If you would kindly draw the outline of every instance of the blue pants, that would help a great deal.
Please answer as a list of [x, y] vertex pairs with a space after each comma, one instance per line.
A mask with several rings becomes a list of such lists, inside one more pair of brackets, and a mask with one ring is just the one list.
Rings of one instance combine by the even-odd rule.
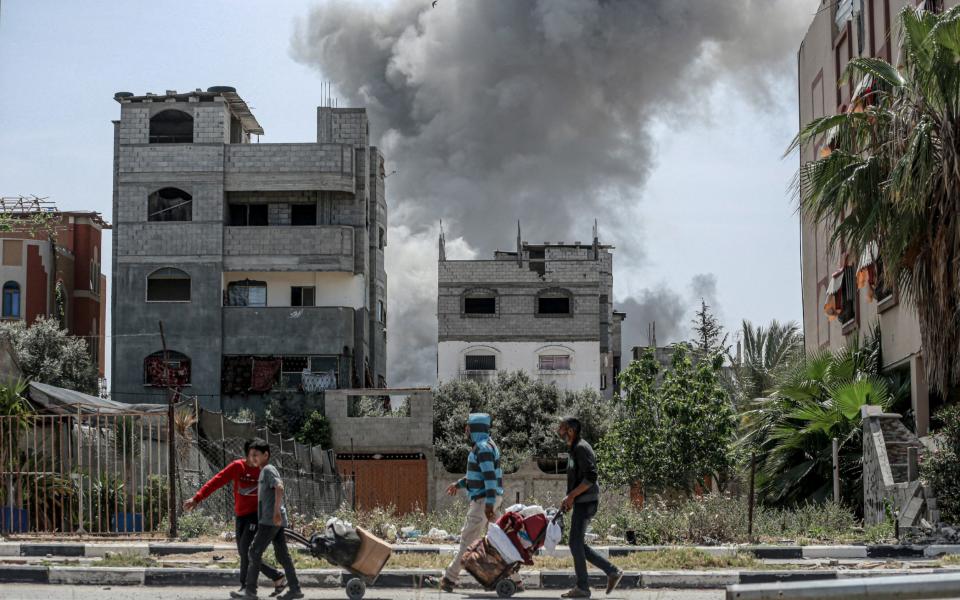
[[574, 503], [570, 522], [569, 539], [569, 545], [574, 564], [576, 579], [576, 587], [585, 591], [589, 590], [588, 575], [586, 563], [588, 561], [600, 569], [609, 576], [618, 572], [617, 568], [585, 543], [584, 537], [590, 521], [597, 512], [598, 502]]

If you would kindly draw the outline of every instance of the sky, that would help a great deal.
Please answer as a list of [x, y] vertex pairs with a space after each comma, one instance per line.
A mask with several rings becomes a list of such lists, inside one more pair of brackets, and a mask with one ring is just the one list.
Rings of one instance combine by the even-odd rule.
[[[800, 320], [799, 226], [788, 187], [797, 165], [796, 157], [781, 158], [797, 126], [795, 55], [817, 0], [538, 0], [529, 2], [441, 0], [434, 9], [427, 0], [307, 1], [205, 0], [201, 2], [3, 0], [0, 4], [0, 195], [34, 194], [54, 200], [61, 209], [99, 211], [112, 221], [112, 124], [120, 113], [112, 94], [234, 85], [266, 130], [261, 142], [313, 142], [322, 81], [332, 81], [339, 103], [368, 106], [372, 136], [396, 173], [388, 179], [389, 383], [429, 385], [435, 373], [436, 236], [443, 218], [450, 257], [470, 258], [513, 247], [518, 219], [528, 242], [589, 240], [593, 220], [598, 220], [601, 240], [615, 245], [615, 305], [626, 312], [624, 351], [646, 342], [647, 323], [656, 320], [659, 344], [688, 338], [693, 311], [704, 297], [734, 335], [741, 321]], [[110, 276], [109, 233], [104, 240], [104, 271]]]

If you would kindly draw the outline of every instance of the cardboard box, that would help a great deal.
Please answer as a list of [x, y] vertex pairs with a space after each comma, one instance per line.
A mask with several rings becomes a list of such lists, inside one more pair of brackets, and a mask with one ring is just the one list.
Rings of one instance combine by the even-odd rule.
[[357, 533], [361, 540], [361, 546], [354, 562], [350, 568], [368, 577], [374, 577], [380, 573], [392, 553], [392, 549], [389, 544], [373, 535], [364, 529], [357, 527]]

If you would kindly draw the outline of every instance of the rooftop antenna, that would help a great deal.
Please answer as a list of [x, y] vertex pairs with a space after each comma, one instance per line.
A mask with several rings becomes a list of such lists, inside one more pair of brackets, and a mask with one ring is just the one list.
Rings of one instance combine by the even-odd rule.
[[440, 223], [439, 246], [439, 260], [442, 262], [446, 260], [445, 251], [445, 236], [441, 218]]

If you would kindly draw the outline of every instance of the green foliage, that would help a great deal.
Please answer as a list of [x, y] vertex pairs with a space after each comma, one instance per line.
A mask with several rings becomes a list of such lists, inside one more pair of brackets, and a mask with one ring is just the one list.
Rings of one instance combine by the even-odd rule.
[[756, 398], [764, 397], [770, 393], [775, 385], [803, 355], [803, 338], [798, 324], [792, 321], [782, 324], [775, 319], [766, 327], [753, 325], [750, 321], [744, 320], [742, 324], [742, 345], [739, 360], [731, 356], [734, 388], [738, 405], [742, 405]]
[[168, 476], [154, 474], [149, 476], [145, 488], [136, 496], [134, 510], [143, 514], [143, 523], [145, 529], [152, 526], [155, 530], [164, 531], [160, 524], [168, 518], [169, 496]]
[[315, 411], [323, 412], [323, 394], [306, 393], [272, 393], [265, 413], [264, 422], [269, 431], [278, 433], [286, 439], [294, 437], [303, 427], [309, 414]]
[[960, 405], [952, 405], [938, 412], [937, 416], [942, 425], [936, 436], [936, 450], [921, 464], [921, 475], [924, 481], [934, 488], [941, 517], [944, 522], [955, 525], [960, 524]]
[[26, 377], [31, 380], [94, 395], [98, 395], [97, 373], [88, 351], [88, 346], [83, 339], [70, 336], [67, 331], [61, 329], [56, 319], [41, 318], [28, 327], [23, 320], [0, 322], [0, 335], [6, 335], [11, 341], [18, 363]]
[[674, 351], [672, 364], [663, 377], [659, 377], [659, 367], [652, 349], [647, 349], [640, 360], [632, 362], [620, 377], [624, 414], [598, 446], [598, 453], [601, 476], [607, 481], [617, 484], [641, 483], [646, 489], [679, 489], [691, 491], [709, 475], [717, 476], [721, 482], [732, 467], [730, 448], [735, 436], [736, 420], [730, 400], [721, 379], [722, 358], [718, 354], [711, 360], [701, 360], [698, 367], [693, 367], [685, 345], [676, 345]]
[[[214, 536], [218, 535], [223, 531], [228, 531], [232, 530], [225, 523], [205, 514], [201, 508], [192, 512], [179, 514], [177, 519], [178, 531], [178, 536], [181, 541], [185, 541], [206, 536]], [[159, 526], [158, 531], [169, 531], [170, 526], [168, 518], [164, 517]]]
[[605, 434], [616, 413], [612, 404], [590, 390], [573, 391], [561, 390], [554, 384], [533, 379], [523, 371], [511, 372], [501, 372], [493, 382], [479, 382], [471, 380], [445, 382], [435, 390], [433, 432], [435, 449], [438, 457], [449, 472], [464, 472], [470, 444], [464, 430], [469, 412], [486, 412], [492, 415], [493, 422], [492, 435], [501, 451], [503, 469], [508, 472], [514, 470], [522, 463], [533, 458], [554, 456], [565, 450], [556, 433], [557, 423], [562, 416], [569, 415], [579, 416], [584, 425], [583, 438], [595, 443]]
[[710, 310], [710, 306], [701, 298], [701, 309], [695, 312], [695, 317], [692, 321], [694, 336], [691, 341], [694, 349], [702, 356], [713, 356], [714, 354], [727, 352], [729, 348], [726, 344], [728, 337], [716, 316]]
[[332, 432], [330, 423], [328, 418], [319, 411], [314, 411], [309, 415], [295, 438], [300, 443], [327, 449], [332, 447]]
[[[99, 477], [92, 480], [89, 490], [90, 496], [89, 500], [92, 512], [93, 522], [88, 525], [90, 531], [103, 532], [110, 531], [111, 518], [118, 513], [125, 511], [127, 497], [125, 485], [121, 478], [103, 474]], [[91, 515], [81, 515], [86, 519]]]
[[888, 408], [891, 398], [886, 380], [880, 376], [880, 337], [875, 334], [862, 345], [856, 344], [835, 353], [824, 351], [805, 358], [791, 370], [769, 398], [756, 399], [743, 416], [743, 434], [739, 442], [745, 453], [756, 453], [758, 469], [757, 483], [760, 499], [769, 504], [798, 505], [807, 502], [822, 502], [832, 497], [832, 439], [837, 438], [840, 449], [841, 497], [852, 506], [860, 507], [862, 495], [862, 443], [860, 410], [866, 403]]
[[28, 387], [28, 383], [18, 377], [16, 380], [11, 380], [4, 384], [0, 384], [0, 416], [15, 417], [26, 417], [31, 411], [24, 395]]
[[854, 58], [847, 64], [842, 80], [856, 83], [850, 111], [810, 121], [798, 134], [787, 151], [824, 145], [826, 150], [818, 159], [803, 163], [795, 183], [806, 219], [826, 225], [832, 242], [857, 258], [875, 243], [879, 250], [886, 285], [894, 284], [899, 294], [917, 310], [927, 378], [933, 389], [947, 393], [960, 382], [960, 327], [956, 326], [960, 308], [960, 279], [955, 258], [960, 254], [960, 203], [957, 196], [960, 189], [960, 145], [955, 142], [960, 126], [960, 44], [960, 6], [939, 15], [910, 7], [900, 11], [901, 36], [897, 67], [877, 58]]

